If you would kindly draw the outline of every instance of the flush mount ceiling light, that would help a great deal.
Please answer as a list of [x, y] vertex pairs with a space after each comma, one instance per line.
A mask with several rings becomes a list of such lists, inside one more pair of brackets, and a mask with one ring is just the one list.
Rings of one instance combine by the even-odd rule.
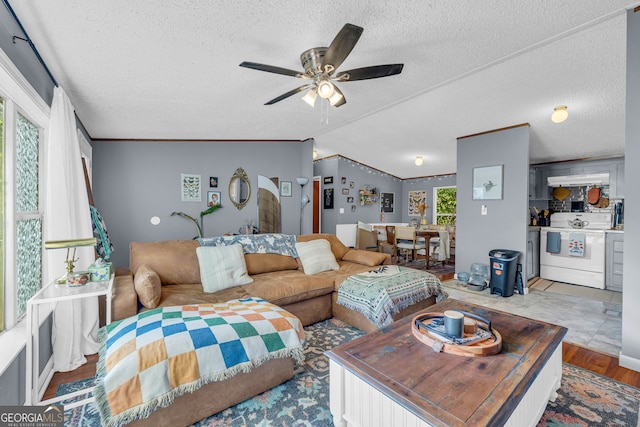
[[421, 156], [416, 156], [415, 163], [416, 166], [421, 166], [423, 163], [423, 157]]
[[551, 117], [551, 120], [555, 123], [561, 123], [565, 121], [568, 117], [567, 106], [563, 105], [554, 108], [554, 112]]

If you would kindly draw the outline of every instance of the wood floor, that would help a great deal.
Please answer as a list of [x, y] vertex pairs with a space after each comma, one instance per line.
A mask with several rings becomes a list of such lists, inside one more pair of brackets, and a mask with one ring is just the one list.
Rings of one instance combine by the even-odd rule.
[[[633, 371], [619, 366], [618, 359], [619, 358], [569, 343], [563, 343], [562, 354], [563, 352], [563, 361], [571, 364], [635, 387], [640, 389], [640, 372]], [[87, 357], [88, 362], [77, 369], [73, 371], [64, 373], [58, 372], [55, 373], [43, 397], [43, 400], [49, 399], [55, 396], [56, 391], [59, 385], [76, 381], [94, 376], [96, 371], [97, 355], [91, 355]]]

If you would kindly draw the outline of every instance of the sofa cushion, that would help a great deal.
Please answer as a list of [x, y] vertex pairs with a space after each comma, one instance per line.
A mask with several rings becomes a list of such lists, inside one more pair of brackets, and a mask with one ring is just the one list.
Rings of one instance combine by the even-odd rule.
[[342, 260], [343, 256], [351, 249], [347, 247], [334, 235], [330, 234], [307, 234], [305, 235], [301, 235], [296, 238], [297, 242], [308, 242], [314, 240], [322, 239], [326, 240], [330, 243], [332, 251], [337, 261]]
[[304, 270], [305, 274], [310, 275], [316, 274], [324, 271], [337, 270], [339, 266], [333, 253], [329, 242], [323, 239], [313, 241], [296, 243], [296, 251], [297, 251]]
[[282, 306], [311, 299], [323, 295], [330, 294], [334, 289], [334, 279], [336, 272], [332, 270], [323, 272], [313, 275], [307, 275], [301, 270], [287, 270], [283, 271], [265, 273], [252, 276], [254, 280], [253, 283], [241, 286], [250, 295], [257, 296], [277, 305]]
[[196, 252], [199, 263], [201, 275], [201, 282], [205, 292], [215, 292], [227, 288], [251, 283], [254, 280], [248, 276], [243, 252], [242, 245], [238, 244], [227, 246], [214, 246], [200, 247], [196, 248]]
[[194, 240], [171, 240], [167, 241], [147, 242], [130, 242], [130, 268], [135, 276], [139, 267], [144, 264], [154, 270], [160, 278], [162, 284], [200, 283], [200, 276], [199, 265], [195, 249], [200, 246], [198, 242]]
[[368, 266], [374, 266], [382, 264], [386, 260], [386, 255], [382, 253], [362, 250], [358, 250], [352, 249], [347, 252], [341, 260], [344, 261], [352, 262]]
[[161, 282], [157, 273], [146, 265], [142, 264], [138, 269], [134, 279], [134, 286], [140, 302], [142, 304], [147, 308], [156, 308], [161, 298]]
[[298, 263], [295, 258], [288, 256], [276, 254], [244, 254], [248, 274], [252, 275], [270, 272], [288, 270], [295, 270], [299, 268]]

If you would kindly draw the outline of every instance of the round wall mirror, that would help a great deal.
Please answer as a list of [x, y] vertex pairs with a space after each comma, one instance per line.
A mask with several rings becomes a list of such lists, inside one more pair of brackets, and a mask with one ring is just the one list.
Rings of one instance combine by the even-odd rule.
[[250, 181], [245, 171], [240, 167], [238, 167], [232, 176], [229, 185], [229, 197], [233, 204], [240, 210], [247, 204], [251, 195], [251, 190]]

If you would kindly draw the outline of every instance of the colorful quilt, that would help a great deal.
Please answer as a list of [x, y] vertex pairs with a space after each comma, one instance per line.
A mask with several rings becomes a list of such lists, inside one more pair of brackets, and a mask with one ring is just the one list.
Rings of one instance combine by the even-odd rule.
[[440, 301], [448, 298], [448, 294], [443, 289], [438, 278], [427, 272], [394, 265], [386, 265], [367, 272], [350, 276], [339, 286], [337, 303], [359, 312], [366, 316], [369, 320], [379, 327], [388, 326], [393, 320], [391, 315], [413, 304], [436, 295], [436, 300]]
[[115, 426], [148, 416], [153, 410], [170, 405], [176, 397], [195, 390], [212, 381], [221, 381], [241, 372], [248, 372], [270, 359], [292, 357], [299, 363], [303, 362], [304, 329], [299, 319], [281, 308], [258, 298], [251, 297], [219, 304], [189, 305], [157, 308], [110, 324], [99, 330], [100, 345], [95, 394], [103, 425]]
[[221, 246], [237, 244], [242, 244], [244, 253], [250, 254], [257, 253], [261, 253], [278, 254], [297, 258], [298, 256], [295, 246], [296, 242], [296, 235], [274, 234], [238, 235], [226, 236], [219, 236], [207, 238], [197, 238], [201, 246]]

